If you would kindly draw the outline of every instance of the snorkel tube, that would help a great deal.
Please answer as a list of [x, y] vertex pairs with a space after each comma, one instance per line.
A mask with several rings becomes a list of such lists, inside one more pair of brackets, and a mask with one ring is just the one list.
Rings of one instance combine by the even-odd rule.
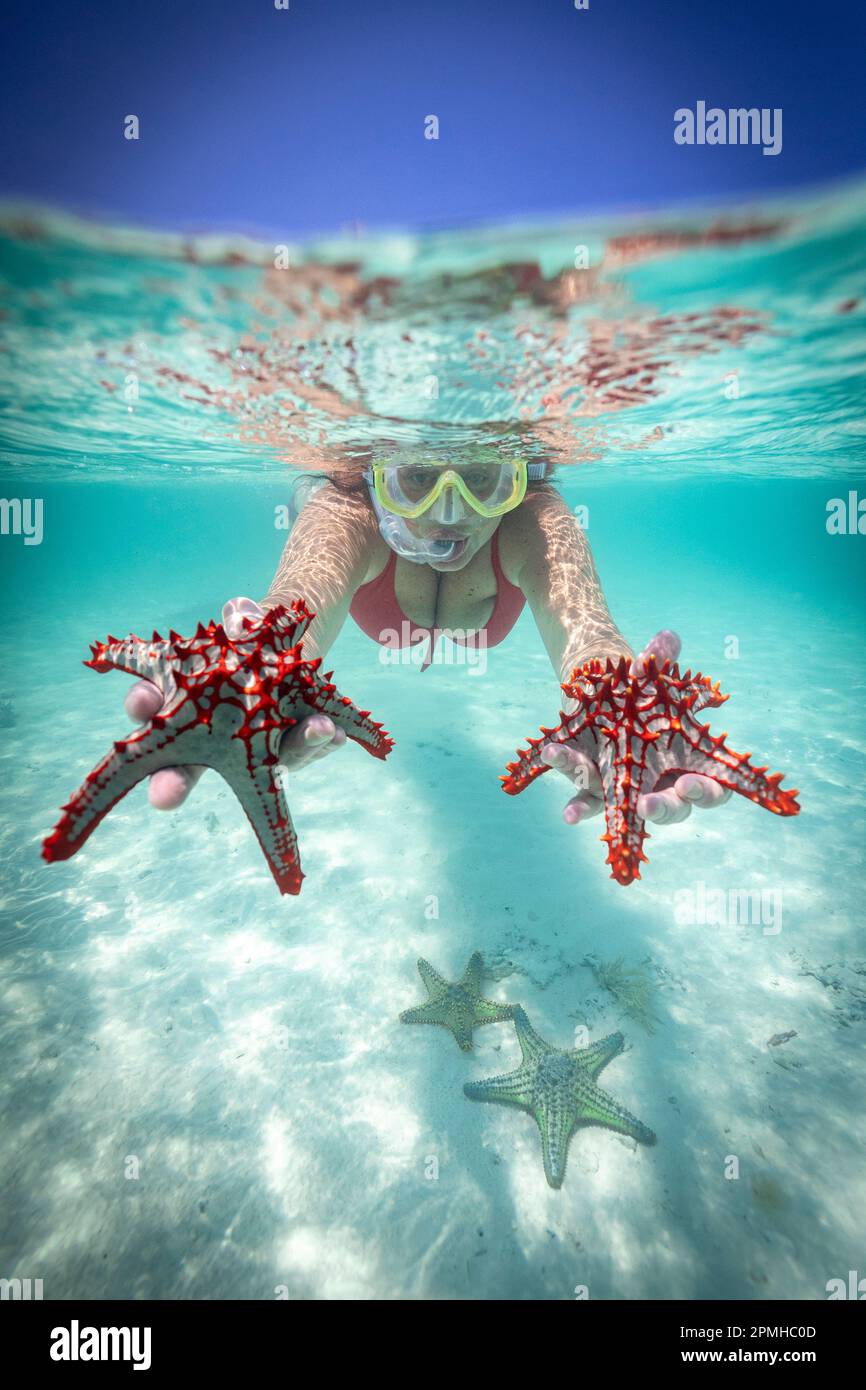
[[364, 476], [368, 486], [371, 502], [377, 517], [379, 530], [387, 545], [401, 557], [418, 564], [450, 561], [458, 551], [462, 542], [459, 538], [452, 541], [444, 539], [418, 537], [412, 533], [404, 519], [394, 513], [386, 511], [376, 495], [372, 474], [366, 472]]

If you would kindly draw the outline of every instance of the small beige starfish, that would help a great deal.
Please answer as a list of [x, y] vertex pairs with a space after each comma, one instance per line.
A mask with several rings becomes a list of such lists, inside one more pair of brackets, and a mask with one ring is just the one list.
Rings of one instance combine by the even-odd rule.
[[471, 956], [462, 978], [456, 983], [447, 982], [424, 958], [418, 960], [418, 970], [429, 994], [427, 1002], [400, 1013], [400, 1022], [435, 1024], [448, 1028], [463, 1051], [472, 1050], [472, 1036], [474, 1029], [488, 1023], [512, 1020], [515, 1006], [497, 1004], [482, 997], [480, 992], [483, 969], [482, 955], [476, 951]]

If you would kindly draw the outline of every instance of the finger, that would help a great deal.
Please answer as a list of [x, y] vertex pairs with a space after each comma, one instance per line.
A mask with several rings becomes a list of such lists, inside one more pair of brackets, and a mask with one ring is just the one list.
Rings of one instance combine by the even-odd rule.
[[597, 816], [602, 812], [604, 804], [602, 798], [588, 795], [581, 795], [573, 798], [567, 803], [563, 811], [563, 820], [570, 825], [576, 825], [585, 820]]
[[600, 795], [602, 790], [601, 780], [597, 767], [590, 757], [570, 742], [552, 743], [545, 744], [541, 751], [543, 761], [570, 779], [580, 792], [585, 792], [595, 796]]
[[673, 787], [663, 791], [650, 793], [638, 798], [637, 815], [646, 821], [661, 825], [678, 823], [687, 819], [691, 813], [692, 803], [679, 797]]
[[343, 746], [346, 742], [348, 737], [344, 729], [336, 726], [333, 738], [329, 741], [318, 746], [312, 754], [311, 761], [319, 760], [327, 756], [336, 749]]
[[681, 649], [681, 640], [677, 634], [670, 630], [661, 630], [651, 640], [631, 664], [630, 672], [631, 676], [639, 676], [644, 674], [647, 662], [652, 656], [659, 668], [665, 660], [676, 661]]
[[146, 723], [158, 712], [164, 701], [164, 694], [156, 684], [146, 679], [140, 679], [134, 683], [127, 693], [124, 702], [125, 709], [130, 718], [137, 723]]
[[335, 727], [334, 736], [332, 740], [332, 747], [336, 748], [344, 745], [348, 739], [348, 735], [345, 729], [339, 727]]
[[700, 774], [688, 773], [678, 778], [673, 789], [680, 798], [701, 809], [710, 809], [725, 804], [732, 794], [730, 790], [721, 786], [715, 779]]
[[148, 797], [151, 805], [157, 810], [174, 810], [183, 803], [205, 770], [202, 766], [185, 765], [183, 766], [162, 768], [149, 778]]
[[251, 624], [259, 623], [264, 616], [264, 612], [258, 603], [247, 597], [238, 597], [228, 601], [224, 606], [222, 612], [222, 623], [227, 635], [233, 640], [237, 640], [245, 636]]
[[332, 720], [327, 715], [318, 714], [305, 717], [281, 739], [279, 755], [280, 761], [286, 764], [295, 766], [307, 762], [316, 754], [327, 751], [345, 741], [345, 733], [339, 742], [336, 738], [338, 731]]

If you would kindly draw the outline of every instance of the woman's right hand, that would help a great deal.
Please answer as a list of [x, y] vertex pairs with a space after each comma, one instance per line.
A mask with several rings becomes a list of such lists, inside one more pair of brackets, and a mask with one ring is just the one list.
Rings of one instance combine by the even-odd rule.
[[[336, 726], [328, 716], [320, 713], [313, 713], [301, 720], [282, 737], [279, 750], [279, 760], [289, 771], [294, 772], [342, 747], [347, 740], [346, 732]], [[156, 810], [174, 810], [184, 802], [206, 768], [200, 764], [161, 768], [149, 778], [149, 802]], [[145, 724], [158, 713], [163, 703], [163, 693], [156, 684], [146, 679], [140, 679], [130, 689], [125, 700], [125, 709], [130, 718], [138, 724]], [[230, 637], [241, 637], [244, 630], [244, 620], [253, 621], [263, 616], [263, 610], [250, 598], [231, 599], [224, 607], [222, 615], [223, 623]]]
[[[295, 772], [312, 762], [321, 759], [346, 743], [347, 735], [326, 714], [312, 713], [284, 734], [280, 744], [279, 761], [291, 772]], [[160, 769], [150, 777], [148, 792], [150, 804], [158, 810], [174, 810], [182, 804], [207, 768], [199, 765], [184, 765]], [[130, 688], [124, 703], [127, 714], [138, 724], [146, 723], [158, 713], [163, 703], [163, 693], [153, 682], [141, 678]]]

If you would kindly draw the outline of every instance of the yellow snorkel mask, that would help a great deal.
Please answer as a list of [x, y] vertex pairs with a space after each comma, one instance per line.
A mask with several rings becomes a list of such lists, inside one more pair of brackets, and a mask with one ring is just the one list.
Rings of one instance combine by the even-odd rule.
[[486, 460], [466, 464], [457, 468], [434, 462], [378, 462], [373, 465], [372, 480], [376, 498], [387, 511], [406, 519], [417, 519], [430, 509], [447, 489], [458, 494], [477, 513], [486, 518], [498, 516], [515, 508], [524, 499], [529, 474], [539, 470], [538, 476], [543, 476], [543, 465], [531, 465], [529, 470], [525, 461]]

